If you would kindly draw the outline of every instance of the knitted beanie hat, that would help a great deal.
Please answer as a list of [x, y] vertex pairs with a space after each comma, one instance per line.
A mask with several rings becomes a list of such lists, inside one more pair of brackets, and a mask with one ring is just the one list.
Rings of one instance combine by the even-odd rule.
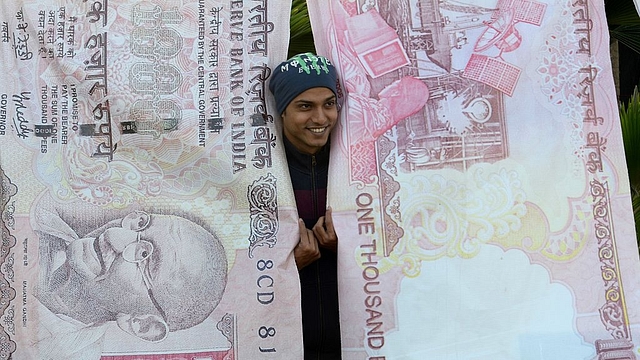
[[275, 99], [277, 114], [282, 114], [291, 101], [300, 94], [311, 88], [320, 87], [324, 87], [328, 88], [336, 95], [337, 75], [335, 68], [327, 58], [310, 53], [302, 53], [294, 56], [274, 68], [269, 85], [269, 89], [273, 94]]

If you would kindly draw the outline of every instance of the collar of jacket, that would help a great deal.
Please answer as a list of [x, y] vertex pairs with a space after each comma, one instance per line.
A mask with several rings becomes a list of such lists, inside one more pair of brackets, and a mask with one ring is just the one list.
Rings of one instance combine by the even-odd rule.
[[300, 170], [305, 170], [311, 167], [313, 156], [315, 156], [316, 164], [317, 168], [323, 168], [328, 167], [329, 157], [330, 141], [324, 146], [314, 155], [309, 155], [298, 151], [292, 143], [288, 140], [283, 133], [283, 139], [288, 165]]

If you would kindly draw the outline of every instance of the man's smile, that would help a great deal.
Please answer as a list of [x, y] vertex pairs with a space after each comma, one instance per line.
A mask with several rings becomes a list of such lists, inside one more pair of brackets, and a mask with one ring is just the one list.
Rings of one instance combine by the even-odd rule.
[[321, 134], [325, 132], [328, 127], [329, 126], [324, 126], [326, 127], [314, 128], [309, 128], [307, 129], [316, 134]]

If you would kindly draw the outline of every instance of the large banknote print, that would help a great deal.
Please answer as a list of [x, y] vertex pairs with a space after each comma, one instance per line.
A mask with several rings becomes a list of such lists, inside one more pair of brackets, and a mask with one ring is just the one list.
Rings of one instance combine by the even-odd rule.
[[343, 354], [345, 359], [634, 359], [640, 354], [640, 270], [616, 100], [609, 59], [607, 27], [602, 2], [589, 0], [309, 0], [309, 11], [318, 53], [328, 56], [340, 70], [344, 100], [338, 129], [333, 133], [329, 199], [339, 240], [340, 306]]
[[0, 2], [0, 154], [1, 200], [0, 359], [46, 359], [301, 359], [302, 352], [298, 273], [290, 251], [298, 240], [295, 203], [274, 118], [267, 113], [266, 83], [272, 66], [286, 58], [290, 4], [284, 1], [274, 6], [266, 0], [187, 1], [87, 0], [20, 0]]

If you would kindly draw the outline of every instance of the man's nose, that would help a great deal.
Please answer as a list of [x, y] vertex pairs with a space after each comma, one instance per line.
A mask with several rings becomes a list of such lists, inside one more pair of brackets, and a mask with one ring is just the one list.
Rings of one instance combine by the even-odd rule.
[[322, 124], [322, 125], [326, 124], [328, 117], [325, 110], [321, 107], [316, 107], [313, 109], [312, 116], [312, 121], [318, 124]]
[[113, 247], [116, 252], [121, 253], [123, 252], [125, 247], [130, 244], [137, 241], [137, 232], [127, 229], [119, 227], [114, 227], [106, 230], [104, 233], [103, 239], [107, 242]]

